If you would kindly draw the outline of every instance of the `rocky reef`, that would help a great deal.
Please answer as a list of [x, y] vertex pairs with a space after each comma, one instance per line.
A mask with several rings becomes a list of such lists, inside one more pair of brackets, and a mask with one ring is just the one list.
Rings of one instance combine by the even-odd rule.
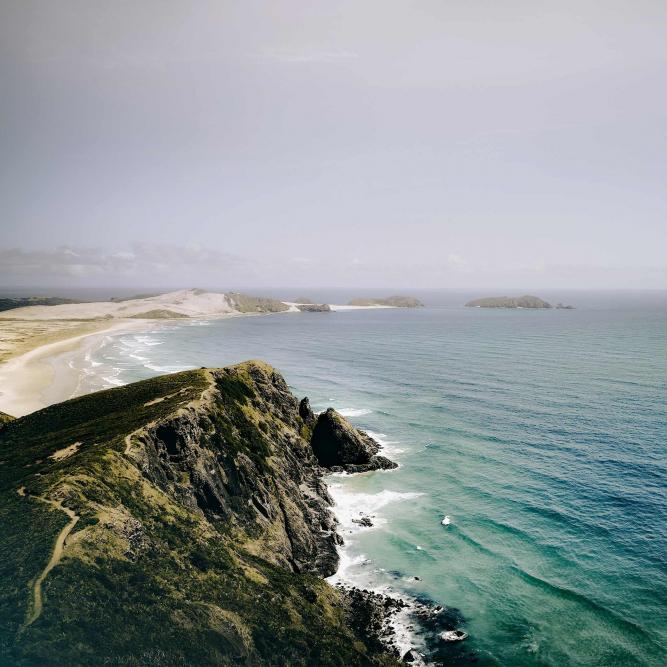
[[296, 305], [296, 306], [299, 311], [304, 312], [331, 312], [331, 307], [327, 304], [306, 304], [300, 303]]
[[316, 417], [305, 399], [300, 404], [276, 369], [255, 360], [223, 369], [186, 371], [74, 399], [2, 424], [0, 443], [0, 664], [25, 665], [393, 665], [398, 661], [382, 619], [398, 604], [368, 592], [355, 593], [330, 586], [322, 578], [337, 570], [340, 538], [323, 475], [330, 470], [364, 471], [395, 466], [378, 453], [378, 444], [331, 409]]

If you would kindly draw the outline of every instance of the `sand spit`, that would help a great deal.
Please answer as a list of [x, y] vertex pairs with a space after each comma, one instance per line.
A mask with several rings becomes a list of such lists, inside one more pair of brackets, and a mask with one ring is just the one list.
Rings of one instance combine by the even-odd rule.
[[55, 305], [57, 306], [33, 306], [15, 309], [0, 313], [0, 319], [41, 320], [86, 320], [140, 318], [143, 314], [148, 319], [164, 319], [190, 317], [218, 317], [237, 313], [230, 303], [226, 294], [193, 289], [177, 291], [150, 297], [127, 300]]
[[[214, 319], [271, 312], [301, 312], [295, 303], [248, 297], [234, 293], [209, 292], [197, 289], [187, 289], [154, 296], [126, 300], [25, 307], [0, 312], [0, 410], [12, 416], [19, 417], [56, 402], [72, 398], [78, 385], [78, 372], [58, 360], [67, 352], [81, 352], [101, 335], [116, 334], [156, 327], [157, 322], [178, 321], [189, 319]], [[385, 308], [388, 306], [356, 306], [330, 305], [332, 311]]]

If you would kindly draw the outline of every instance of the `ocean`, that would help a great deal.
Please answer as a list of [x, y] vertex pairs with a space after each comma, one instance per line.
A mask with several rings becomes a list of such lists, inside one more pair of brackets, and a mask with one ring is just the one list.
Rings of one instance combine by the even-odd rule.
[[[421, 295], [427, 308], [270, 315], [164, 325], [147, 332], [107, 336], [77, 364], [84, 374], [79, 393], [192, 367], [224, 365], [259, 357], [279, 368], [298, 397], [308, 395], [315, 410], [333, 406], [384, 444], [386, 455], [400, 463], [398, 470], [329, 478], [346, 542], [337, 579], [441, 604], [453, 625], [470, 633], [466, 642], [443, 643], [415, 626], [415, 638], [449, 664], [510, 665], [667, 665], [667, 293], [568, 293], [557, 299], [575, 304], [576, 310], [543, 311], [467, 309], [462, 304], [473, 295], [435, 290]], [[362, 511], [371, 516], [374, 525], [366, 529], [351, 522]], [[336, 294], [311, 294], [317, 299], [336, 301]]]

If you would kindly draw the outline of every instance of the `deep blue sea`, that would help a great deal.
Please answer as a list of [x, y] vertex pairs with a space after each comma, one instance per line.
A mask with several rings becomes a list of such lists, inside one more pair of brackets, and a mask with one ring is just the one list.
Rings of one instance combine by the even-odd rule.
[[[145, 333], [106, 337], [84, 363], [90, 374], [82, 392], [190, 367], [226, 365], [250, 358], [262, 358], [281, 370], [298, 396], [308, 395], [315, 409], [334, 406], [385, 444], [388, 455], [400, 463], [399, 470], [330, 479], [346, 539], [341, 577], [367, 586], [382, 587], [439, 602], [470, 636], [466, 642], [442, 645], [441, 656], [455, 664], [542, 665], [667, 665], [667, 293], [540, 293], [546, 298], [574, 303], [576, 310], [543, 311], [467, 309], [462, 304], [475, 293], [421, 292], [426, 308], [260, 316], [164, 326]], [[362, 510], [374, 517], [374, 527], [361, 529], [350, 522]], [[312, 298], [340, 302], [333, 293], [313, 292]], [[452, 520], [448, 527], [440, 524], [445, 514]]]

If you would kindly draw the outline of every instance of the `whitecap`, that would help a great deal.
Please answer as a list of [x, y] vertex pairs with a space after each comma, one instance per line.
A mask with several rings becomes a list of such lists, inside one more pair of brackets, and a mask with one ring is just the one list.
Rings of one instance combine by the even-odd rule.
[[380, 514], [380, 510], [388, 504], [405, 501], [412, 500], [424, 494], [416, 492], [399, 492], [386, 489], [376, 493], [350, 492], [342, 484], [333, 482], [329, 486], [329, 490], [335, 502], [333, 511], [347, 535], [369, 529], [353, 522], [360, 517], [360, 508], [363, 508], [363, 515], [370, 516], [374, 528], [385, 526], [388, 520]]
[[372, 413], [372, 410], [363, 408], [342, 408], [337, 411], [343, 416], [346, 417], [357, 417], [367, 415]]
[[124, 386], [125, 383], [116, 377], [102, 376], [102, 380], [108, 385], [117, 386]]
[[157, 372], [168, 373], [173, 373], [191, 369], [193, 368], [190, 366], [177, 365], [175, 366], [160, 366], [148, 363], [144, 363], [144, 367]]
[[398, 443], [397, 441], [387, 440], [387, 435], [383, 433], [377, 433], [367, 429], [366, 433], [380, 445], [383, 450], [382, 454], [389, 455], [401, 455], [405, 451], [402, 447], [397, 447]]

